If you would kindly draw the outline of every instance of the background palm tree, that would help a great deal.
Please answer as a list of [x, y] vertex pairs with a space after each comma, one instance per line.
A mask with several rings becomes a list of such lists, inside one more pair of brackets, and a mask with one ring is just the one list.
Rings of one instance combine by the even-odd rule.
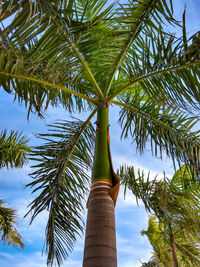
[[[28, 140], [22, 133], [18, 133], [17, 131], [13, 131], [8, 135], [6, 130], [0, 132], [0, 168], [6, 167], [11, 168], [16, 167], [14, 168], [23, 167], [27, 163], [28, 159], [28, 154], [30, 151], [30, 147], [27, 146]], [[10, 208], [6, 207], [6, 203], [0, 198], [0, 231], [1, 241], [8, 245], [12, 244], [15, 246], [20, 245], [23, 249], [25, 244], [23, 244], [21, 235], [17, 231], [15, 227], [17, 218], [16, 211]]]
[[159, 182], [156, 178], [150, 181], [149, 177], [145, 178], [143, 174], [136, 178], [133, 167], [121, 166], [119, 171], [122, 178], [122, 182], [133, 192], [137, 199], [141, 199], [145, 206], [146, 210], [156, 215], [158, 217], [150, 217], [148, 229], [147, 231], [142, 231], [148, 238], [153, 247], [155, 254], [155, 256], [160, 264], [164, 266], [177, 266], [199, 266], [200, 262], [199, 253], [199, 243], [200, 239], [199, 232], [200, 228], [199, 213], [199, 183], [196, 179], [192, 182], [192, 172], [184, 166], [176, 172], [171, 180], [165, 179]]
[[164, 240], [163, 229], [163, 224], [161, 221], [155, 220], [158, 218], [151, 216], [149, 218], [148, 228], [146, 231], [144, 230], [141, 231], [141, 234], [147, 236], [153, 248], [154, 254], [154, 255], [151, 259], [149, 264], [151, 263], [152, 259], [155, 266], [170, 266], [174, 265], [172, 263], [171, 250], [169, 244]]
[[[170, 241], [168, 233], [164, 231], [163, 223], [159, 222], [158, 218], [150, 216], [149, 221], [148, 229], [141, 232], [142, 234], [147, 236], [153, 248], [154, 253], [154, 257], [152, 257], [152, 261], [154, 258], [154, 266], [173, 266], [172, 256], [172, 252], [170, 244]], [[176, 243], [177, 251], [176, 250], [178, 265], [181, 266], [199, 266], [200, 261], [199, 254], [199, 241], [193, 238], [190, 234], [183, 236], [181, 232], [175, 233], [175, 229], [173, 229], [175, 242]], [[162, 223], [162, 229], [160, 226]]]
[[160, 266], [156, 258], [157, 257], [152, 256], [149, 260], [150, 261], [142, 263], [142, 267], [155, 267]]
[[[54, 261], [60, 265], [67, 256], [66, 247], [71, 250], [77, 234], [82, 228], [81, 217], [82, 201], [86, 192], [89, 179], [87, 170], [92, 168], [92, 189], [88, 203], [88, 221], [86, 235], [84, 266], [94, 262], [107, 266], [116, 266], [116, 258], [114, 216], [114, 208], [120, 181], [113, 171], [109, 146], [108, 118], [110, 105], [120, 106], [119, 122], [122, 128], [122, 137], [132, 136], [140, 152], [144, 152], [147, 141], [150, 140], [152, 151], [155, 156], [162, 156], [164, 152], [174, 160], [191, 165], [192, 171], [198, 173], [199, 169], [199, 132], [192, 132], [192, 128], [197, 121], [197, 116], [191, 113], [199, 106], [199, 58], [198, 33], [191, 39], [187, 39], [185, 27], [185, 17], [183, 13], [183, 36], [179, 39], [163, 30], [163, 24], [174, 24], [180, 27], [173, 17], [172, 0], [169, 4], [164, 0], [154, 0], [130, 1], [108, 5], [106, 0], [67, 1], [63, 0], [45, 1], [41, 0], [29, 1], [7, 1], [2, 4], [1, 20], [3, 24], [1, 32], [1, 63], [0, 68], [1, 84], [6, 91], [15, 95], [19, 102], [24, 102], [28, 108], [28, 114], [35, 111], [40, 117], [50, 104], [55, 106], [60, 104], [70, 113], [76, 112], [91, 112], [85, 121], [76, 120], [59, 122], [51, 126], [51, 132], [40, 136], [47, 143], [35, 149], [32, 157], [39, 161], [32, 175], [34, 181], [28, 185], [38, 192], [38, 197], [29, 205], [33, 213], [32, 220], [43, 210], [49, 210], [49, 217], [46, 230], [46, 250], [48, 254], [48, 264], [52, 265]], [[90, 122], [97, 112], [95, 152], [93, 161], [94, 130]], [[103, 225], [109, 226], [110, 231], [103, 229]], [[102, 204], [102, 199], [107, 199], [107, 205]]]
[[21, 235], [18, 233], [15, 227], [16, 223], [17, 216], [16, 215], [16, 211], [10, 208], [6, 207], [6, 203], [4, 202], [0, 199], [0, 230], [1, 242], [2, 240], [4, 244], [16, 246], [18, 245], [23, 248], [24, 248], [24, 243], [23, 243]]

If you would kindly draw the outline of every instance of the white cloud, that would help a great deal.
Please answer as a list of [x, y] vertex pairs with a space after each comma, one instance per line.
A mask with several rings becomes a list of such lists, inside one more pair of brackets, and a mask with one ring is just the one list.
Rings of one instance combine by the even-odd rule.
[[15, 257], [12, 255], [8, 253], [2, 252], [0, 252], [0, 257], [3, 257], [9, 259], [9, 260], [13, 260]]
[[31, 181], [30, 180], [29, 173], [31, 172], [31, 168], [28, 166], [26, 166], [21, 169], [5, 169], [7, 168], [0, 169], [0, 182], [1, 184], [11, 186], [11, 187], [17, 185], [15, 184], [21, 185], [22, 188], [26, 184]]
[[[147, 257], [146, 261], [145, 259], [141, 260], [139, 257], [137, 260], [130, 259], [128, 260], [126, 259], [124, 260], [119, 263], [121, 265], [119, 266], [126, 267], [141, 267], [141, 262], [146, 262], [150, 259], [151, 255], [150, 257]], [[147, 251], [143, 251], [144, 254], [142, 255], [149, 254], [149, 252]]]
[[135, 236], [135, 239], [127, 238], [125, 238], [119, 235], [117, 235], [117, 244], [119, 259], [119, 266], [123, 267], [126, 266], [136, 267], [137, 266], [142, 266], [140, 265], [142, 264], [138, 265], [140, 263], [139, 260], [140, 259], [144, 262], [149, 260], [152, 255], [152, 250], [150, 246], [147, 242], [145, 244], [140, 242], [138, 239], [138, 236]]
[[19, 267], [46, 267], [45, 257], [41, 257], [41, 253], [39, 252], [33, 252], [35, 253], [27, 254], [17, 253], [17, 256], [15, 253], [13, 257], [9, 254], [5, 253], [0, 253], [1, 256], [0, 261], [0, 266], [7, 267], [14, 267], [12, 266]]
[[[121, 185], [120, 190], [117, 201], [117, 208], [120, 209], [124, 209], [133, 207], [137, 206], [136, 198], [135, 197], [131, 191], [127, 189], [126, 192], [125, 199], [124, 196], [124, 187], [122, 186]], [[139, 205], [143, 205], [143, 202], [140, 200], [138, 200], [138, 203]]]
[[[46, 257], [45, 253], [42, 257], [41, 252], [42, 251], [36, 251], [32, 253], [26, 252], [28, 253], [14, 251], [16, 252], [10, 253], [0, 252], [0, 266], [5, 267], [14, 267], [12, 266], [19, 267], [46, 267]], [[81, 266], [82, 262], [82, 260], [80, 256], [79, 255], [78, 259], [71, 258], [71, 257], [66, 260], [62, 266], [65, 267], [77, 267]]]
[[[140, 171], [144, 171], [145, 176], [147, 176], [149, 173], [150, 171], [150, 179], [154, 179], [157, 175], [158, 178], [163, 178], [163, 173], [160, 168], [159, 171], [156, 171], [156, 170], [152, 168], [148, 168], [142, 164], [140, 164], [134, 159], [135, 160], [130, 160], [130, 158], [125, 155], [121, 154], [114, 154], [113, 157], [113, 162], [115, 167], [118, 168], [119, 168], [120, 165], [122, 165], [126, 164], [126, 166], [133, 166], [136, 174], [138, 173], [138, 169], [140, 169]], [[149, 162], [155, 161], [154, 160], [153, 158], [149, 158]], [[167, 174], [167, 177], [169, 178], [172, 176], [169, 174]]]
[[62, 266], [65, 267], [79, 267], [80, 266], [81, 267], [82, 265], [82, 261], [80, 260], [81, 261], [75, 260], [69, 260], [66, 262], [67, 263]]
[[16, 210], [17, 214], [18, 227], [17, 228], [20, 233], [23, 237], [25, 244], [32, 244], [36, 241], [38, 241], [43, 242], [45, 235], [45, 228], [48, 218], [48, 213], [45, 211], [39, 214], [35, 219], [31, 225], [29, 225], [30, 221], [30, 215], [24, 218], [25, 214], [27, 213], [29, 209], [27, 208], [28, 204], [32, 201], [32, 199], [22, 198], [16, 198], [15, 200], [11, 201], [10, 200], [9, 206]]

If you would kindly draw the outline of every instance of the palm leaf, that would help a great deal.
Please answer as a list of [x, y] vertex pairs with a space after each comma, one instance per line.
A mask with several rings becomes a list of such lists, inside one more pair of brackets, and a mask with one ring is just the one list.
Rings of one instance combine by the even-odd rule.
[[[136, 178], [133, 167], [121, 166], [119, 170], [119, 174], [122, 180], [122, 183], [132, 191], [136, 198], [142, 200], [148, 212], [150, 212], [156, 215], [159, 221], [159, 228], [153, 217], [149, 221], [149, 226], [147, 231], [142, 231], [142, 233], [147, 235], [154, 249], [155, 254], [161, 263], [165, 266], [164, 259], [161, 255], [166, 256], [167, 252], [166, 250], [170, 243], [169, 238], [172, 234], [176, 243], [178, 258], [182, 266], [198, 266], [199, 262], [199, 233], [200, 229], [199, 214], [199, 196], [197, 196], [195, 192], [196, 190], [194, 185], [186, 188], [180, 188], [179, 181], [176, 185], [176, 178], [171, 180], [165, 179], [161, 181], [155, 179], [149, 182], [149, 174], [146, 179], [143, 174], [138, 173], [138, 178]], [[164, 254], [161, 253], [164, 248]], [[197, 185], [198, 189], [199, 185]]]
[[120, 31], [120, 38], [121, 36], [120, 44], [121, 46], [119, 50], [120, 52], [116, 54], [116, 58], [108, 83], [106, 91], [108, 93], [110, 89], [116, 73], [123, 61], [131, 45], [135, 40], [138, 34], [142, 32], [143, 28], [149, 27], [150, 26], [157, 29], [157, 21], [162, 21], [162, 16], [167, 22], [171, 23], [176, 21], [172, 18], [172, 3], [170, 0], [170, 5], [164, 0], [159, 1], [155, 0], [146, 0], [140, 1], [128, 1], [124, 4], [119, 4], [119, 8], [118, 8], [115, 20], [117, 25], [116, 27], [117, 31]]
[[[111, 91], [110, 102], [118, 95], [124, 92], [129, 88], [131, 89], [135, 84], [139, 84], [147, 94], [155, 99], [169, 103], [173, 102], [176, 98], [177, 103], [185, 107], [192, 107], [199, 108], [199, 78], [200, 74], [199, 69], [200, 62], [199, 57], [200, 46], [199, 45], [199, 33], [197, 33], [192, 37], [187, 40], [183, 30], [183, 36], [179, 39], [172, 35], [164, 32], [160, 28], [156, 33], [145, 28], [143, 35], [137, 37], [137, 41], [130, 47], [122, 67], [123, 78], [126, 83], [120, 88], [115, 89], [114, 95]], [[185, 50], [187, 45], [187, 51]]]
[[[13, 1], [4, 1], [2, 9], [2, 21], [15, 14], [14, 20], [1, 32], [3, 41], [9, 45], [13, 46], [13, 43], [19, 47], [26, 46], [30, 43], [34, 42], [35, 50], [31, 49], [33, 54], [37, 53], [39, 59], [46, 58], [50, 59], [48, 66], [53, 64], [55, 68], [58, 62], [66, 61], [67, 54], [70, 61], [70, 68], [77, 67], [82, 74], [85, 73], [87, 79], [96, 89], [99, 96], [103, 97], [102, 91], [106, 87], [107, 79], [111, 73], [111, 79], [109, 83], [111, 84], [114, 76], [128, 48], [141, 29], [150, 23], [152, 25], [153, 21], [159, 20], [160, 16], [164, 16], [167, 21], [173, 21], [170, 9], [167, 5], [165, 0], [160, 1], [150, 0], [130, 2], [127, 6], [123, 5], [119, 6], [116, 16], [112, 4], [105, 8], [107, 1], [103, 0], [71, 1], [69, 9], [66, 1], [56, 1], [46, 2], [39, 0], [33, 2], [22, 1], [20, 4]], [[147, 23], [147, 18], [151, 15], [151, 19]], [[33, 41], [37, 36], [38, 42]]]
[[[173, 215], [175, 215], [174, 220], [178, 220], [183, 223], [179, 224], [184, 230], [185, 223], [190, 227], [190, 222], [198, 228], [192, 230], [196, 231], [199, 227], [197, 214], [198, 210], [198, 199], [195, 193], [195, 188], [191, 187], [186, 190], [180, 190], [179, 186], [174, 183], [176, 181], [171, 181], [164, 177], [164, 180], [158, 180], [156, 176], [154, 179], [150, 179], [150, 175], [149, 173], [146, 178], [143, 172], [138, 171], [138, 178], [135, 174], [134, 168], [131, 166], [122, 165], [118, 171], [118, 175], [120, 176], [122, 182], [125, 186], [125, 191], [127, 187], [132, 191], [136, 198], [137, 199], [141, 199], [143, 202], [147, 211], [153, 213], [162, 220], [164, 216], [166, 220], [170, 220], [171, 224], [173, 221]], [[179, 217], [175, 217], [177, 213]]]
[[30, 176], [35, 180], [26, 186], [34, 188], [33, 192], [39, 192], [39, 194], [31, 204], [29, 213], [33, 212], [31, 219], [31, 223], [37, 215], [44, 210], [48, 210], [49, 216], [46, 228], [46, 242], [45, 240], [46, 253], [48, 253], [47, 264], [51, 267], [55, 261], [59, 266], [68, 255], [67, 250], [71, 251], [76, 240], [76, 235], [83, 231], [83, 221], [81, 215], [83, 208], [82, 204], [88, 189], [89, 184], [88, 169], [90, 170], [92, 161], [91, 160], [94, 142], [94, 128], [89, 122], [95, 112], [94, 111], [85, 123], [79, 120], [73, 121], [60, 121], [50, 126], [50, 133], [38, 135], [39, 137], [46, 141], [46, 145], [36, 147], [32, 154], [32, 159], [38, 161], [38, 164], [34, 166], [35, 170]]
[[22, 167], [27, 163], [28, 159], [28, 155], [30, 152], [30, 147], [27, 146], [28, 141], [29, 141], [25, 135], [16, 131], [11, 131], [9, 135], [8, 135], [6, 130], [0, 132], [0, 168], [5, 167], [9, 168], [9, 167], [13, 168], [13, 167], [17, 168]]
[[[33, 44], [29, 44], [28, 47], [22, 45], [17, 47], [16, 45], [11, 47], [4, 43], [4, 45], [0, 50], [0, 54], [1, 62], [0, 66], [1, 76], [0, 82], [5, 90], [10, 93], [14, 92], [19, 102], [25, 102], [25, 105], [29, 107], [29, 111], [35, 111], [40, 115], [46, 110], [49, 104], [56, 106], [62, 104], [62, 106], [71, 112], [74, 108], [82, 112], [85, 108], [85, 103], [83, 99], [90, 100], [91, 96], [94, 96], [94, 92], [90, 90], [91, 86], [81, 81], [82, 73], [81, 75], [82, 70], [77, 66], [79, 66], [68, 51], [70, 49], [65, 47], [65, 57], [61, 61], [56, 52], [49, 54], [43, 52], [48, 48], [42, 46], [36, 50], [39, 41], [34, 40]], [[56, 44], [56, 49], [59, 50], [57, 46], [59, 41], [55, 40]], [[53, 51], [51, 47], [47, 49]], [[34, 81], [40, 82], [36, 84]], [[55, 58], [56, 62], [53, 61]]]
[[20, 247], [24, 248], [24, 246], [21, 235], [19, 234], [14, 226], [15, 224], [16, 226], [16, 220], [17, 216], [16, 215], [16, 211], [12, 209], [6, 207], [4, 201], [0, 199], [0, 231], [1, 241], [2, 241], [9, 246], [11, 244], [16, 247], [17, 246], [19, 245]]
[[144, 203], [146, 209], [150, 212], [151, 208], [149, 205], [149, 197], [150, 199], [152, 195], [153, 196], [155, 188], [154, 187], [157, 181], [155, 176], [155, 179], [150, 179], [150, 174], [149, 172], [146, 178], [143, 170], [142, 173], [139, 168], [137, 175], [135, 173], [134, 167], [130, 167], [125, 165], [121, 165], [119, 169], [117, 171], [117, 175], [121, 178], [121, 182], [125, 187], [124, 196], [126, 193], [127, 188], [131, 190], [136, 198], [137, 203], [138, 205], [138, 199], [142, 199]]
[[176, 241], [176, 245], [177, 249], [181, 252], [181, 258], [179, 255], [178, 259], [180, 263], [181, 266], [193, 266], [198, 267], [200, 263], [199, 250], [199, 245], [194, 243], [195, 244], [187, 243], [177, 244], [177, 242]]
[[[4, 41], [5, 42], [6, 38], [10, 39], [9, 44], [18, 41], [20, 46], [23, 38], [23, 45], [27, 44], [35, 38], [40, 38], [35, 46], [35, 50], [37, 54], [42, 47], [42, 52], [37, 56], [41, 59], [45, 57], [49, 59], [51, 63], [58, 62], [59, 57], [59, 62], [66, 61], [66, 57], [68, 57], [71, 67], [78, 68], [86, 74], [87, 80], [91, 81], [100, 97], [103, 97], [101, 90], [94, 77], [84, 57], [87, 55], [88, 51], [84, 52], [81, 48], [81, 41], [85, 44], [85, 40], [80, 37], [85, 36], [88, 40], [88, 32], [90, 28], [93, 28], [93, 24], [98, 26], [103, 21], [105, 16], [109, 14], [111, 7], [108, 8], [102, 11], [102, 10], [107, 1], [98, 0], [100, 1], [87, 1], [86, 5], [80, 1], [78, 1], [78, 5], [74, 5], [69, 14], [69, 10], [67, 6], [62, 4], [59, 5], [55, 2], [50, 2], [34, 1], [34, 3], [25, 1], [21, 3], [22, 8], [15, 16], [13, 23], [6, 27], [2, 33]], [[5, 14], [10, 11], [12, 5], [15, 6], [15, 2], [10, 5], [4, 3], [3, 10]], [[11, 37], [8, 38], [7, 33], [13, 30], [15, 30]], [[94, 8], [95, 12], [89, 16], [88, 15], [92, 8]], [[26, 23], [25, 25], [21, 20], [22, 16]], [[71, 72], [73, 72], [73, 68], [71, 68]]]
[[169, 245], [170, 244], [166, 244], [164, 235], [163, 234], [163, 223], [159, 222], [155, 216], [149, 216], [148, 227], [149, 228], [145, 231], [146, 230], [141, 231], [141, 234], [147, 236], [154, 250], [154, 254], [157, 261], [158, 266], [171, 266], [172, 262], [171, 253], [171, 249]]
[[193, 127], [199, 120], [195, 117], [190, 117], [178, 107], [172, 105], [168, 107], [157, 102], [153, 102], [151, 98], [150, 99], [144, 94], [138, 94], [137, 90], [136, 92], [121, 98], [121, 101], [114, 101], [114, 103], [123, 106], [120, 115], [119, 122], [122, 128], [122, 137], [126, 138], [127, 136], [131, 136], [136, 143], [137, 147], [142, 154], [146, 146], [147, 142], [150, 142], [152, 153], [156, 156], [162, 157], [163, 151], [174, 160], [174, 165], [177, 160], [179, 164], [184, 163], [188, 165], [193, 165], [193, 168], [197, 174], [199, 170], [198, 164], [199, 142], [199, 131], [192, 131]]

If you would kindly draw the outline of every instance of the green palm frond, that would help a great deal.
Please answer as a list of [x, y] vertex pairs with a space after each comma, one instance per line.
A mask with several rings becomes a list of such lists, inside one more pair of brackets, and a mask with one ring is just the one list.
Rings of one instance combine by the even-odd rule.
[[199, 32], [192, 36], [192, 38], [186, 39], [184, 32], [182, 37], [178, 39], [174, 35], [163, 32], [160, 27], [157, 32], [155, 32], [146, 28], [143, 34], [137, 37], [137, 41], [133, 43], [126, 55], [125, 61], [122, 66], [122, 70], [125, 82], [121, 89], [115, 88], [114, 94], [109, 98], [111, 99], [128, 89], [137, 84], [139, 84], [147, 94], [155, 99], [158, 99], [170, 104], [175, 98], [178, 104], [185, 107], [190, 106], [190, 107], [199, 108], [199, 85], [200, 65], [200, 59]]
[[[1, 84], [6, 91], [10, 93], [14, 92], [16, 98], [20, 102], [24, 102], [29, 109], [29, 111], [35, 111], [40, 115], [46, 110], [49, 104], [56, 106], [61, 105], [71, 112], [77, 108], [79, 112], [85, 110], [85, 103], [83, 99], [90, 100], [91, 96], [94, 98], [95, 93], [88, 82], [83, 80], [83, 75], [82, 71], [79, 67], [79, 62], [71, 56], [70, 47], [65, 47], [65, 51], [63, 51], [66, 57], [62, 58], [61, 51], [59, 51], [57, 38], [54, 43], [56, 47], [56, 53], [50, 46], [48, 49], [48, 42], [44, 42], [44, 44], [40, 45], [41, 40], [34, 40], [32, 44], [24, 45], [23, 46], [18, 44], [11, 47], [4, 43], [0, 50], [0, 70], [1, 74], [0, 79]], [[40, 83], [35, 83], [34, 80], [41, 81]], [[22, 77], [29, 77], [28, 80]], [[47, 50], [52, 52], [47, 54]], [[57, 90], [54, 89], [56, 86]]]
[[172, 3], [168, 4], [167, 1], [163, 0], [159, 1], [155, 0], [145, 0], [143, 1], [128, 1], [125, 3], [122, 2], [122, 5], [119, 1], [119, 6], [117, 10], [116, 17], [115, 16], [116, 23], [115, 28], [117, 33], [119, 34], [120, 46], [118, 49], [119, 53], [116, 53], [116, 58], [114, 62], [113, 69], [109, 78], [106, 92], [108, 94], [117, 71], [120, 67], [131, 45], [135, 40], [139, 34], [143, 33], [143, 28], [150, 27], [157, 29], [157, 21], [162, 21], [162, 18], [166, 20], [168, 23], [175, 22], [172, 16], [173, 11], [172, 8]]
[[85, 123], [79, 120], [73, 121], [60, 121], [50, 126], [50, 133], [38, 135], [39, 137], [47, 142], [42, 146], [36, 147], [32, 154], [32, 159], [39, 163], [33, 167], [36, 169], [30, 176], [35, 180], [26, 186], [33, 188], [33, 193], [38, 192], [39, 194], [31, 204], [29, 213], [32, 212], [31, 223], [41, 211], [47, 210], [49, 215], [48, 222], [46, 228], [46, 238], [45, 245], [48, 256], [47, 262], [50, 267], [55, 261], [59, 266], [67, 256], [69, 251], [71, 251], [76, 240], [76, 235], [83, 231], [83, 222], [81, 214], [83, 208], [82, 203], [85, 199], [89, 184], [88, 171], [91, 169], [94, 140], [94, 129], [92, 125], [89, 121], [95, 112], [94, 111]]
[[[22, 167], [27, 163], [31, 148], [27, 146], [28, 141], [27, 137], [16, 131], [11, 131], [9, 135], [7, 134], [7, 130], [3, 130], [0, 134], [0, 168], [6, 167], [9, 168], [14, 168], [12, 167], [18, 168]], [[24, 246], [21, 235], [20, 235], [15, 227], [17, 218], [16, 211], [10, 208], [7, 208], [5, 202], [0, 199], [0, 234], [1, 240], [4, 244], [11, 245], [15, 246], [15, 247], [19, 245], [20, 247], [24, 248]]]
[[[175, 180], [170, 181], [165, 176], [163, 180], [158, 180], [156, 175], [155, 179], [150, 179], [150, 173], [146, 176], [139, 169], [137, 177], [132, 166], [121, 165], [118, 171], [118, 175], [120, 176], [122, 182], [125, 186], [125, 190], [127, 188], [131, 190], [137, 199], [141, 199], [143, 202], [148, 212], [154, 213], [157, 217], [161, 218], [165, 217], [165, 219], [170, 221], [177, 220], [182, 223], [181, 226], [184, 230], [185, 222], [189, 228], [190, 224], [196, 225], [197, 228], [194, 228], [194, 231], [198, 231], [199, 226], [198, 219], [198, 206], [199, 200], [195, 193], [196, 190], [194, 185], [186, 190], [180, 190], [179, 185], [175, 185]], [[175, 217], [177, 213], [179, 217]], [[175, 216], [173, 219], [173, 214]], [[199, 185], [196, 186], [199, 187]]]
[[[29, 54], [43, 64], [47, 70], [51, 66], [51, 74], [55, 68], [58, 73], [63, 72], [63, 66], [67, 64], [65, 71], [69, 75], [62, 75], [62, 79], [72, 74], [78, 79], [81, 74], [89, 82], [89, 86], [94, 85], [100, 97], [104, 97], [101, 91], [106, 88], [106, 82], [108, 87], [105, 91], [108, 91], [116, 72], [120, 65], [130, 45], [134, 40], [141, 28], [149, 24], [152, 25], [163, 16], [169, 22], [173, 21], [171, 7], [168, 6], [165, 0], [157, 1], [153, 0], [137, 1], [123, 5], [118, 5], [116, 16], [113, 3], [106, 8], [107, 1], [103, 0], [71, 1], [69, 9], [67, 2], [59, 1], [47, 1], [36, 0], [32, 2], [22, 1], [21, 3], [5, 1], [2, 7], [2, 21], [15, 14], [15, 17], [11, 24], [5, 27], [1, 32], [3, 43], [9, 47], [14, 45], [21, 49], [30, 45], [34, 47]], [[39, 40], [35, 41], [36, 37]]]
[[16, 247], [17, 246], [24, 248], [24, 246], [21, 235], [18, 233], [15, 227], [16, 223], [16, 218], [17, 218], [15, 210], [6, 207], [6, 206], [4, 201], [0, 199], [0, 233], [1, 241], [2, 241], [9, 246], [11, 244]]
[[[89, 85], [94, 85], [95, 89], [99, 96], [103, 97], [101, 90], [95, 78], [88, 65], [86, 56], [94, 50], [97, 51], [97, 47], [98, 43], [94, 43], [93, 38], [87, 45], [88, 37], [95, 36], [94, 26], [97, 33], [99, 25], [103, 27], [104, 18], [109, 15], [112, 5], [103, 10], [104, 7], [107, 1], [98, 0], [100, 1], [78, 1], [74, 2], [73, 9], [69, 11], [68, 6], [61, 4], [59, 6], [57, 2], [36, 1], [32, 2], [22, 1], [21, 5], [22, 9], [15, 16], [13, 23], [12, 23], [2, 31], [3, 40], [9, 45], [13, 43], [21, 47], [21, 42], [23, 46], [33, 42], [34, 42], [34, 47], [31, 51], [31, 56], [43, 62], [47, 68], [52, 65], [59, 73], [59, 69], [63, 69], [63, 63], [65, 66], [65, 72], [69, 75], [65, 75], [65, 79], [70, 76], [74, 80], [79, 80], [79, 76], [84, 76]], [[10, 10], [12, 5], [15, 6], [15, 3], [10, 4], [6, 3], [3, 7], [3, 14]], [[12, 31], [10, 30], [14, 30], [14, 33], [8, 37], [7, 33]], [[21, 21], [22, 16], [27, 23]], [[35, 42], [35, 38], [39, 40]], [[99, 42], [99, 38], [95, 39]], [[82, 78], [81, 83], [84, 82]], [[91, 51], [91, 46], [93, 47]]]
[[182, 165], [181, 168], [176, 171], [173, 176], [171, 182], [172, 186], [174, 184], [176, 184], [176, 187], [181, 191], [185, 192], [189, 191], [190, 192], [192, 187], [192, 193], [196, 200], [199, 207], [200, 201], [199, 196], [199, 192], [200, 186], [198, 177], [188, 166], [184, 165]]
[[148, 260], [150, 261], [142, 263], [141, 267], [164, 267], [158, 263], [158, 261], [155, 256], [153, 256]]
[[[184, 30], [182, 41], [178, 42], [176, 38], [164, 32], [161, 25], [157, 22], [177, 23], [172, 16], [173, 10], [171, 0], [168, 4], [165, 0], [129, 1], [125, 4], [119, 4], [106, 6], [106, 0], [69, 1], [47, 1], [36, 0], [32, 2], [22, 1], [21, 3], [5, 1], [2, 8], [2, 21], [15, 14], [14, 20], [1, 31], [3, 48], [13, 50], [15, 56], [9, 56], [13, 59], [17, 55], [14, 64], [10, 64], [13, 70], [23, 69], [30, 71], [30, 75], [47, 81], [51, 80], [70, 89], [83, 92], [87, 97], [97, 96], [104, 98], [103, 93], [109, 95], [110, 102], [117, 95], [138, 82], [149, 95], [171, 103], [175, 96], [178, 102], [184, 105], [191, 103], [196, 107], [199, 102], [198, 78], [199, 74], [198, 60], [199, 48], [197, 35], [190, 46], [190, 38], [188, 41]], [[56, 93], [52, 90], [48, 93], [49, 87], [45, 94], [38, 86], [34, 89], [37, 94], [37, 102], [32, 100], [33, 96], [28, 98], [33, 103], [32, 107], [39, 110], [42, 104], [51, 101], [55, 104], [61, 101], [68, 109], [73, 108], [73, 102], [70, 95]], [[15, 86], [15, 80], [3, 77], [2, 85], [8, 91], [12, 80], [15, 88], [24, 87], [22, 83]], [[122, 82], [116, 86], [115, 79], [118, 69]], [[80, 111], [84, 106], [82, 102], [78, 97], [77, 104]], [[26, 64], [22, 64], [24, 53], [29, 61], [25, 60]], [[1, 71], [5, 72], [9, 64], [6, 64]], [[29, 92], [33, 90], [29, 84]], [[2, 58], [5, 53], [2, 49]], [[49, 101], [44, 101], [45, 97]]]
[[188, 242], [188, 243], [181, 241], [183, 242], [177, 243], [176, 241], [176, 245], [177, 249], [181, 252], [180, 254], [182, 255], [178, 255], [178, 260], [180, 264], [180, 266], [191, 266], [198, 267], [200, 264], [200, 260], [199, 251], [200, 253], [199, 244], [197, 243], [192, 243], [192, 244]]
[[6, 130], [0, 132], [0, 168], [5, 167], [9, 168], [9, 167], [13, 168], [13, 167], [17, 168], [22, 167], [27, 163], [28, 159], [28, 155], [30, 152], [30, 147], [27, 146], [28, 141], [27, 137], [16, 131], [11, 131], [9, 135], [8, 135]]
[[[147, 211], [156, 215], [158, 221], [156, 223], [153, 217], [149, 220], [149, 226], [148, 231], [142, 231], [142, 233], [147, 235], [155, 251], [156, 255], [160, 255], [162, 246], [165, 250], [169, 246], [170, 242], [169, 238], [172, 234], [177, 245], [179, 260], [183, 266], [198, 266], [199, 258], [199, 246], [200, 238], [199, 234], [200, 230], [199, 211], [199, 193], [197, 196], [196, 192], [199, 188], [199, 184], [187, 184], [187, 187], [183, 186], [180, 186], [180, 175], [177, 179], [177, 172], [171, 181], [167, 179], [161, 180], [155, 179], [150, 181], [149, 176], [145, 177], [143, 173], [138, 172], [138, 176], [137, 179], [133, 167], [121, 166], [118, 173], [121, 178], [122, 183], [125, 187], [130, 189], [137, 199], [141, 199], [143, 202]], [[188, 248], [188, 254], [183, 252]], [[153, 234], [156, 230], [156, 234], [154, 237]], [[162, 262], [161, 257], [157, 258]], [[160, 235], [160, 241], [158, 240]], [[167, 255], [165, 251], [164, 255]]]
[[[163, 222], [161, 228], [159, 227], [160, 223], [155, 216], [150, 216], [149, 219], [148, 229], [145, 232], [143, 229], [142, 234], [147, 236], [154, 250], [154, 253], [156, 258], [158, 262], [158, 266], [171, 266], [172, 264], [171, 250], [169, 242], [169, 237], [165, 231], [164, 233]], [[184, 238], [179, 236], [178, 235], [178, 239], [176, 236], [176, 243], [178, 263], [182, 266], [199, 266], [199, 259], [200, 261], [199, 252], [199, 245], [193, 238], [192, 242], [188, 240], [188, 236]]]
[[[192, 186], [193, 186], [193, 182], [197, 181], [197, 185], [198, 183], [197, 179], [192, 179], [192, 177], [196, 174], [193, 174], [189, 168], [185, 165], [184, 165], [179, 169], [177, 170], [173, 176], [172, 181], [172, 183], [175, 183], [180, 189], [181, 190], [186, 190]], [[194, 178], [196, 178], [195, 176]]]
[[138, 95], [138, 91], [120, 99], [122, 100], [113, 102], [123, 107], [120, 112], [119, 122], [122, 128], [122, 137], [127, 138], [125, 137], [131, 136], [137, 147], [142, 154], [148, 142], [151, 146], [152, 154], [162, 158], [163, 151], [174, 160], [174, 165], [176, 160], [180, 164], [184, 163], [188, 165], [193, 165], [195, 172], [199, 171], [198, 161], [200, 145], [199, 144], [199, 131], [193, 131], [193, 127], [198, 121], [198, 118], [189, 116], [178, 107], [172, 105], [170, 106], [160, 104], [154, 101], [145, 94]]
[[150, 211], [150, 207], [148, 201], [149, 199], [154, 193], [155, 188], [154, 188], [157, 181], [157, 177], [156, 177], [152, 180], [150, 177], [150, 172], [146, 177], [143, 170], [141, 173], [140, 169], [138, 169], [138, 173], [136, 175], [134, 167], [130, 167], [125, 165], [121, 165], [119, 169], [117, 171], [117, 175], [121, 178], [121, 182], [125, 187], [124, 195], [126, 192], [127, 188], [131, 190], [136, 198], [137, 203], [138, 205], [138, 199], [142, 199], [147, 210]]
[[168, 244], [165, 243], [165, 241], [163, 233], [163, 223], [162, 223], [154, 216], [149, 216], [148, 229], [145, 231], [144, 229], [141, 233], [142, 235], [146, 235], [148, 238], [154, 250], [154, 254], [156, 259], [157, 259], [158, 266], [171, 266], [172, 264], [171, 254], [171, 250]]

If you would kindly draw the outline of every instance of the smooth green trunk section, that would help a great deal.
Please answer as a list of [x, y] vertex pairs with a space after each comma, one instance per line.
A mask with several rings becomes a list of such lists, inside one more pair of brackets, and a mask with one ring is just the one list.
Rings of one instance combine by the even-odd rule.
[[112, 181], [112, 172], [109, 153], [108, 140], [108, 126], [109, 128], [108, 119], [108, 108], [106, 107], [98, 107], [97, 118], [97, 120], [96, 125], [97, 123], [96, 136], [95, 149], [94, 162], [92, 174], [92, 181], [99, 179], [106, 179], [110, 181]]

